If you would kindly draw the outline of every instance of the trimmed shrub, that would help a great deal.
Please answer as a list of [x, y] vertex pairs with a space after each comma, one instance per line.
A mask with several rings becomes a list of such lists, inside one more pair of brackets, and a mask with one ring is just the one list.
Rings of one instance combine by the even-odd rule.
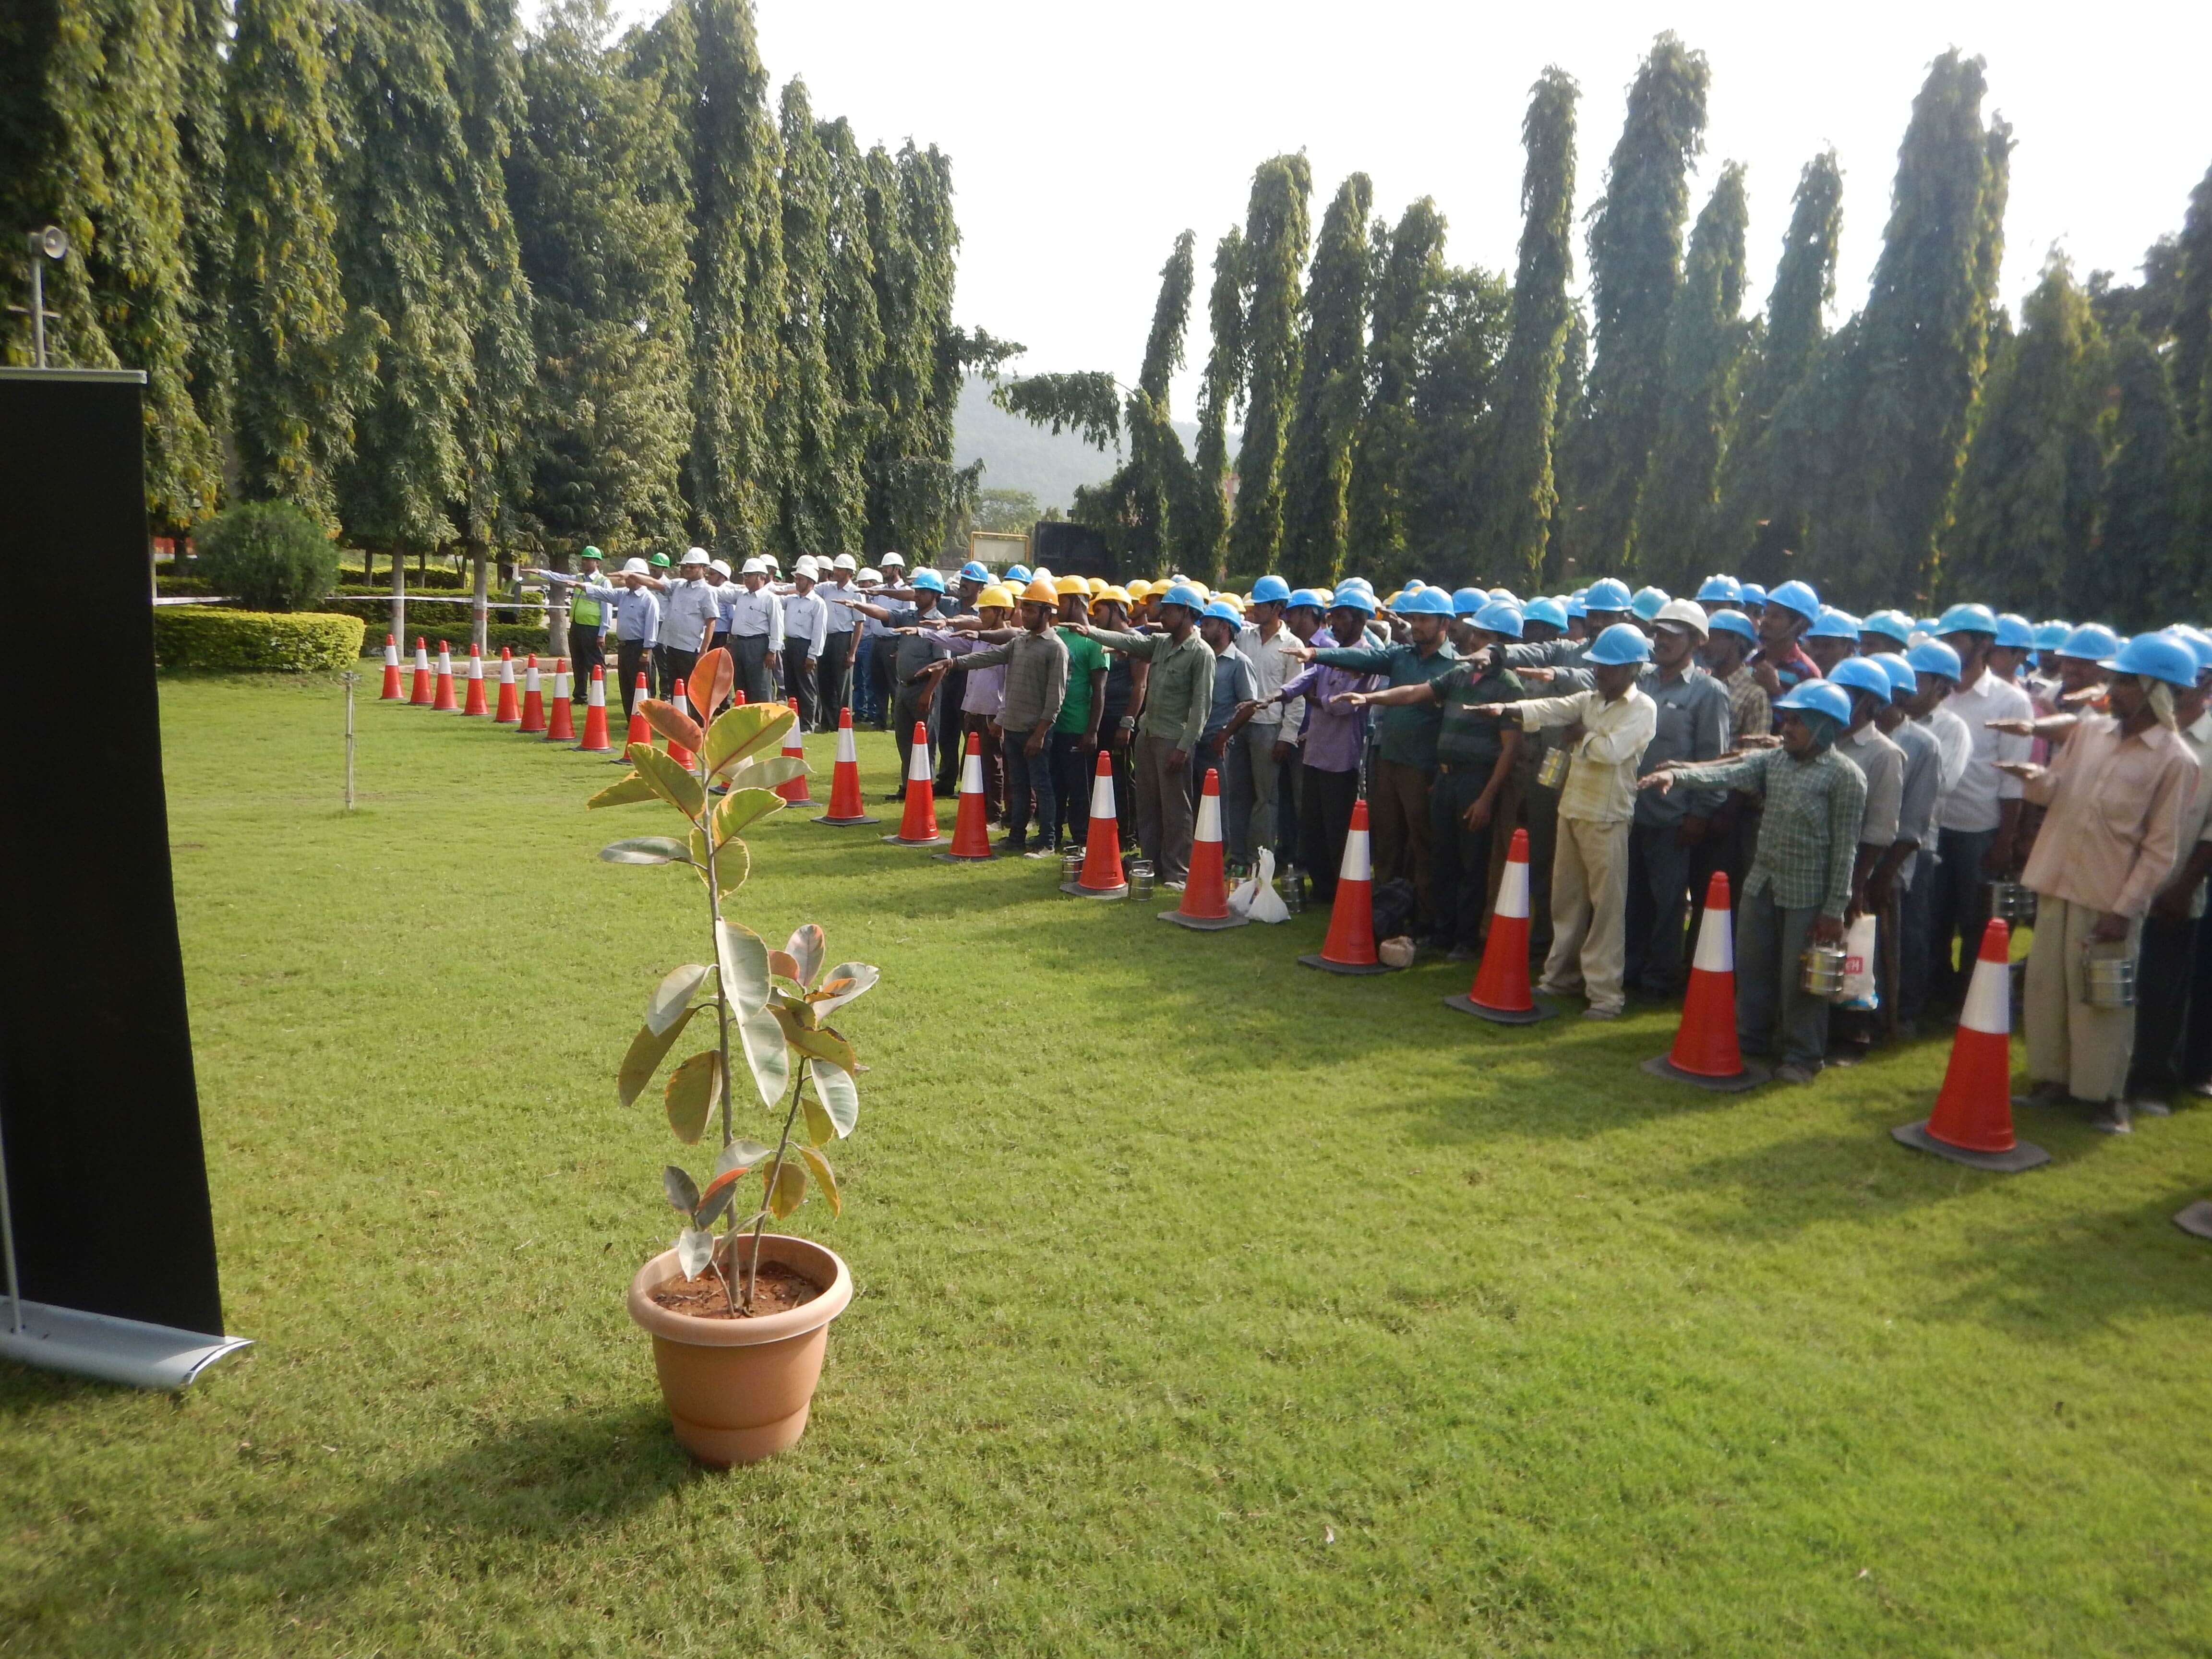
[[[546, 631], [541, 627], [527, 624], [505, 624], [492, 623], [487, 628], [487, 655], [495, 659], [502, 646], [512, 650], [518, 662], [532, 651], [539, 655], [542, 665], [550, 665]], [[465, 659], [471, 635], [465, 617], [457, 627], [447, 629], [416, 624], [415, 607], [410, 605], [410, 638], [399, 642], [404, 665], [411, 662], [414, 638], [423, 637], [434, 658], [439, 637], [445, 637], [457, 659]], [[362, 656], [380, 659], [389, 617], [371, 619], [373, 625], [366, 628], [361, 647]]]
[[197, 575], [172, 574], [157, 566], [155, 580], [155, 591], [161, 596], [210, 596], [214, 592], [204, 579]]
[[212, 592], [235, 598], [245, 610], [278, 612], [307, 611], [321, 603], [337, 583], [337, 552], [316, 523], [289, 501], [262, 501], [242, 504], [217, 514], [196, 533], [194, 574]]
[[159, 668], [292, 673], [336, 671], [352, 667], [362, 653], [363, 623], [356, 617], [325, 613], [250, 611], [198, 605], [156, 607], [152, 612], [156, 661]]

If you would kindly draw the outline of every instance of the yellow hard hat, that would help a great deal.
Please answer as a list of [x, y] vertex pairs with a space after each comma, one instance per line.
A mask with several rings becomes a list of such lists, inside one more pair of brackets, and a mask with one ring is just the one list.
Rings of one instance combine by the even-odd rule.
[[1186, 578], [1183, 582], [1196, 592], [1201, 602], [1210, 600], [1213, 596], [1205, 583], [1193, 579]]
[[1231, 592], [1221, 592], [1212, 596], [1218, 600], [1229, 605], [1241, 613], [1246, 607], [1246, 601], [1243, 597]]
[[1036, 602], [1055, 606], [1059, 597], [1053, 581], [1041, 574], [1033, 578], [1021, 595], [1023, 602]]
[[1127, 585], [1127, 602], [1134, 604], [1149, 596], [1152, 590], [1152, 583], [1144, 579], [1135, 579]]
[[1071, 575], [1059, 577], [1054, 580], [1053, 586], [1055, 592], [1059, 597], [1077, 596], [1087, 598], [1091, 590], [1085, 580], [1079, 577]]
[[1133, 603], [1130, 592], [1117, 585], [1105, 585], [1092, 596], [1094, 603], [1112, 602], [1127, 606]]
[[975, 602], [978, 608], [993, 608], [1012, 609], [1017, 602], [1012, 592], [1002, 583], [992, 583], [984, 586], [977, 595]]
[[1101, 596], [1109, 585], [1103, 578], [1093, 577], [1088, 580], [1089, 591], [1093, 599]]

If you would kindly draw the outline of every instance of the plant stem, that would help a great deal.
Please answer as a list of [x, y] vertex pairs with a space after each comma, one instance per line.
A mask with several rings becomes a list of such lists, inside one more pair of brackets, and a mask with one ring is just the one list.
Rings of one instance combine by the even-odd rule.
[[[802, 1066], [793, 1084], [789, 1107], [765, 1188], [770, 1202], [787, 1156], [790, 1137], [799, 1109], [799, 1094], [805, 1079]], [[766, 1205], [754, 1221], [750, 1263], [745, 1278], [744, 1311], [750, 1314], [757, 1282], [761, 1241], [769, 1212]]]
[[717, 848], [713, 821], [714, 806], [702, 737], [700, 751], [695, 757], [705, 799], [699, 825], [707, 847], [706, 876], [710, 917], [710, 949], [715, 963], [716, 1006], [721, 1085], [720, 1114], [723, 1146], [726, 1148], [733, 1139], [730, 1048], [730, 1006], [727, 988], [722, 983], [719, 939], [722, 919], [720, 909]]

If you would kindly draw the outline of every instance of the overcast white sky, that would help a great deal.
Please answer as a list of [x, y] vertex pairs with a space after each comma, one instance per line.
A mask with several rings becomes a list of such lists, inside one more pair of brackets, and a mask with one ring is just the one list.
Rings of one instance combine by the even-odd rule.
[[[757, 0], [763, 56], [777, 82], [803, 74], [818, 113], [848, 115], [864, 141], [935, 143], [952, 157], [963, 242], [957, 317], [1028, 345], [1018, 372], [1104, 368], [1133, 380], [1164, 262], [1179, 230], [1199, 233], [1200, 277], [1187, 369], [1176, 387], [1176, 416], [1188, 419], [1206, 344], [1202, 306], [1212, 242], [1243, 215], [1253, 167], [1267, 155], [1304, 148], [1314, 164], [1314, 222], [1346, 173], [1365, 170], [1386, 217], [1427, 193], [1448, 216], [1451, 260], [1510, 270], [1518, 230], [1519, 132], [1529, 85], [1546, 64], [1557, 61], [1579, 81], [1577, 212], [1597, 195], [1636, 65], [1655, 33], [1671, 27], [1712, 63], [1708, 146], [1693, 210], [1723, 158], [1748, 165], [1753, 299], [1763, 307], [1800, 167], [1824, 144], [1836, 147], [1846, 177], [1838, 311], [1858, 307], [1878, 252], [1898, 145], [1928, 61], [1953, 44], [1988, 60], [1989, 103], [2016, 128], [2002, 295], [2015, 307], [2052, 246], [2130, 281], [2146, 245], [2179, 226], [2190, 190], [2212, 164], [2212, 109], [2202, 77], [2212, 53], [2212, 3], [2172, 0], [2117, 9], [1930, 0], [1803, 9], [1711, 0], [1661, 8], [1596, 0], [1571, 7], [1288, 0], [1129, 0], [1077, 7], [1002, 0]], [[629, 19], [656, 14], [665, 0], [615, 0]]]

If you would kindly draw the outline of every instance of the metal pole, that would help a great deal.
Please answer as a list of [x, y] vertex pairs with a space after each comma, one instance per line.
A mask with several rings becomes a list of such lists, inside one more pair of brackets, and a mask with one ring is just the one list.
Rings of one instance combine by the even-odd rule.
[[11, 1334], [20, 1335], [22, 1330], [20, 1288], [9, 1194], [3, 1131], [0, 1131], [0, 1256], [3, 1256], [6, 1285], [9, 1303]]
[[391, 611], [392, 629], [396, 641], [404, 653], [407, 649], [406, 607], [406, 588], [404, 551], [396, 547], [390, 552], [392, 562]]
[[41, 369], [46, 367], [46, 311], [43, 302], [43, 260], [34, 236], [31, 263], [31, 308], [33, 337], [34, 365]]
[[355, 688], [359, 677], [358, 673], [349, 672], [341, 675], [345, 689], [345, 729], [344, 737], [345, 756], [344, 805], [347, 812], [353, 811], [355, 805], [355, 764], [356, 745], [355, 710]]

